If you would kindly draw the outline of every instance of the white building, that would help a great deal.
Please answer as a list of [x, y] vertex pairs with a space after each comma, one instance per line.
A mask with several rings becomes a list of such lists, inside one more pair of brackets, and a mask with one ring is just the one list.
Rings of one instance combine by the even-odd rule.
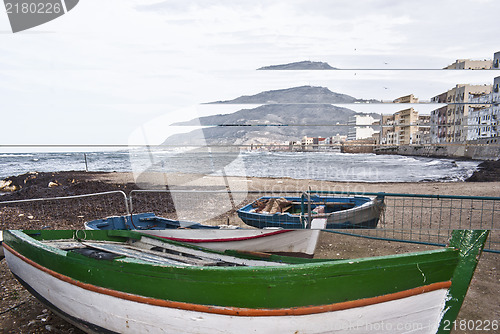
[[341, 143], [347, 140], [347, 136], [338, 134], [335, 134], [337, 135], [331, 137], [327, 137], [327, 144], [332, 144]]
[[368, 115], [359, 114], [353, 116], [349, 118], [348, 125], [348, 133], [347, 140], [355, 140], [371, 138], [375, 132], [372, 126], [376, 121], [372, 116]]
[[313, 144], [314, 139], [315, 138], [311, 137], [304, 136], [301, 141], [301, 145], [304, 146], [309, 146]]

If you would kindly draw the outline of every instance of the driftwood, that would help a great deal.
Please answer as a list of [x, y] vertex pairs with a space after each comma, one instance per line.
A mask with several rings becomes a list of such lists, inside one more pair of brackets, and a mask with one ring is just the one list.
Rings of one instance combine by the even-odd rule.
[[271, 214], [278, 213], [283, 213], [292, 208], [292, 202], [287, 200], [284, 198], [273, 198], [269, 199], [258, 200], [251, 204], [255, 208], [255, 212], [262, 213], [267, 213]]

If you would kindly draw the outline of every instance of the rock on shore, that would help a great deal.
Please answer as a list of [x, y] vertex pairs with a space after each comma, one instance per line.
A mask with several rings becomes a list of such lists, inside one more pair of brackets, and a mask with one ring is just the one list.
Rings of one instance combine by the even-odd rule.
[[500, 159], [495, 161], [485, 161], [478, 165], [478, 170], [473, 173], [474, 174], [465, 181], [469, 182], [492, 182], [500, 180]]

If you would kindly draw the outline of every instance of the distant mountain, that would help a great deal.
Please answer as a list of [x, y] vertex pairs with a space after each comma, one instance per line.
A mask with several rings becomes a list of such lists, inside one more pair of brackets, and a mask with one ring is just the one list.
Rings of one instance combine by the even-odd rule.
[[266, 66], [256, 69], [259, 70], [330, 70], [337, 69], [324, 62], [301, 61], [295, 62], [286, 64]]
[[[297, 140], [306, 135], [313, 136], [331, 136], [338, 133], [347, 135], [347, 128], [343, 126], [322, 126], [326, 124], [346, 123], [348, 117], [356, 114], [352, 110], [327, 104], [270, 104], [251, 109], [243, 109], [231, 114], [208, 116], [186, 122], [176, 123], [172, 125], [192, 125], [213, 126], [185, 134], [171, 137], [164, 144], [192, 144], [203, 143], [203, 139], [209, 144], [248, 144], [265, 143], [277, 141]], [[320, 126], [307, 126], [309, 125], [322, 125]]]
[[326, 137], [338, 134], [347, 135], [348, 127], [340, 124], [346, 124], [349, 118], [357, 113], [350, 109], [329, 104], [270, 104], [251, 109], [243, 109], [230, 114], [201, 117], [187, 122], [174, 123], [175, 126], [192, 126], [200, 125], [209, 127], [183, 134], [174, 135], [168, 138], [164, 144], [171, 145], [201, 145], [205, 143], [213, 145], [225, 145], [229, 144], [238, 145], [244, 145], [295, 140], [299, 140], [304, 136], [319, 136]]
[[249, 96], [242, 96], [232, 100], [210, 102], [210, 104], [258, 104], [281, 103], [344, 103], [367, 102], [378, 102], [380, 101], [357, 99], [351, 96], [344, 94], [332, 92], [327, 87], [305, 86], [276, 90], [267, 91]]
[[[348, 127], [341, 124], [347, 124], [349, 117], [359, 113], [350, 109], [332, 105], [334, 103], [344, 103], [367, 102], [348, 95], [333, 92], [324, 87], [301, 86], [293, 88], [262, 92], [251, 96], [243, 96], [227, 101], [211, 102], [217, 104], [263, 104], [253, 109], [244, 109], [228, 114], [221, 114], [197, 118], [189, 121], [171, 124], [174, 126], [205, 126], [205, 128], [182, 134], [173, 135], [164, 142], [165, 145], [245, 145], [296, 140], [300, 140], [303, 136], [326, 137], [338, 134], [347, 135]], [[375, 119], [380, 117], [376, 114], [371, 114]]]

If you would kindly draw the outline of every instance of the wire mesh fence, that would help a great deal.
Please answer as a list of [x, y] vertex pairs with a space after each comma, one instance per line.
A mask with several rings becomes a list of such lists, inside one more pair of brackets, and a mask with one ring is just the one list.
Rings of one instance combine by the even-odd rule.
[[[132, 190], [129, 195], [131, 212], [135, 213], [152, 212], [165, 218], [192, 221], [210, 225], [235, 225], [239, 227], [250, 228], [251, 226], [245, 224], [238, 216], [238, 211], [242, 206], [250, 204], [262, 196], [269, 195], [276, 197], [291, 196], [300, 196], [303, 192], [293, 191], [268, 192], [252, 191], [238, 191], [216, 190], [202, 191], [198, 190], [194, 191], [190, 190]], [[157, 202], [153, 199], [161, 199]]]
[[346, 231], [344, 233], [382, 239], [436, 245], [443, 245], [447, 243], [453, 229], [487, 229], [491, 230], [485, 249], [489, 251], [500, 253], [500, 197], [452, 196], [416, 194], [370, 193], [351, 193], [315, 191], [315, 194], [334, 196], [342, 195], [355, 196], [359, 195], [384, 197], [384, 209], [381, 213], [377, 229], [361, 229]]
[[0, 230], [11, 229], [82, 229], [84, 222], [109, 216], [116, 215], [124, 215], [129, 213], [128, 202], [127, 198], [124, 192], [120, 191], [112, 191], [100, 193], [61, 197], [18, 200], [0, 202]]
[[[282, 227], [287, 228], [307, 228], [314, 218], [326, 218], [326, 230], [369, 238], [435, 245], [445, 245], [453, 229], [491, 229], [485, 250], [500, 254], [500, 197], [448, 196], [412, 194], [366, 193], [349, 193], [330, 191], [282, 191], [278, 192], [258, 191], [234, 191], [218, 190], [214, 191], [166, 190], [132, 190], [127, 198], [124, 192], [119, 191], [64, 197], [0, 202], [0, 230], [21, 228], [82, 229], [84, 222], [113, 216], [151, 212], [158, 216], [179, 220], [191, 221], [209, 225], [234, 225], [244, 228]], [[266, 209], [257, 210], [264, 198]]]
[[[256, 191], [239, 192], [217, 191], [156, 191], [158, 196], [168, 196], [175, 209], [168, 212], [168, 218], [196, 221], [211, 225], [230, 224], [247, 228], [252, 227], [263, 228], [268, 227], [305, 228], [311, 219], [318, 217], [328, 218], [326, 228], [341, 233], [373, 238], [436, 245], [446, 245], [453, 229], [487, 229], [492, 230], [485, 249], [492, 252], [500, 252], [500, 197], [448, 196], [417, 194], [361, 193], [326, 192], [322, 191], [284, 191], [278, 192]], [[152, 211], [161, 216], [162, 211], [150, 210], [151, 204], [143, 198], [153, 195], [151, 190], [132, 191], [130, 198], [132, 212]], [[283, 198], [287, 200], [284, 207], [275, 203], [274, 209], [270, 206], [260, 213], [256, 212], [260, 200], [264, 199], [268, 205], [270, 198]], [[333, 207], [330, 212], [321, 211], [320, 206]], [[377, 198], [383, 202], [375, 206]], [[286, 204], [295, 204], [287, 208]]]

